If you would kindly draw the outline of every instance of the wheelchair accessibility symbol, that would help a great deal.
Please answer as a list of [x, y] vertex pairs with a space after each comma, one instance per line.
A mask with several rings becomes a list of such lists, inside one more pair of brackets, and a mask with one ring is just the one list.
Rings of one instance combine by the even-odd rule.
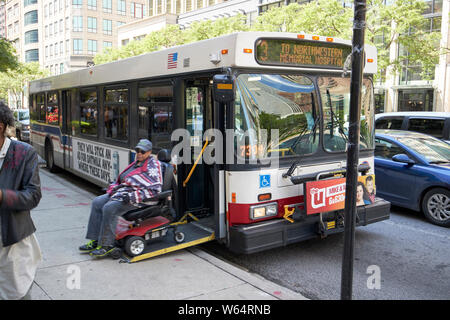
[[269, 175], [261, 175], [259, 176], [260, 184], [260, 188], [264, 188], [272, 186], [271, 185], [271, 179], [270, 181], [271, 176]]

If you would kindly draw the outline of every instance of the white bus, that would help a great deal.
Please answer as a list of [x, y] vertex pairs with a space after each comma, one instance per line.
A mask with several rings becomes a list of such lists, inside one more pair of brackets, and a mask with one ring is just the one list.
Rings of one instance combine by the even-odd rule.
[[[337, 232], [343, 231], [342, 179], [345, 175], [346, 152], [350, 94], [350, 41], [314, 35], [285, 33], [244, 32], [179, 46], [36, 81], [30, 82], [31, 143], [45, 160], [50, 171], [62, 168], [101, 186], [106, 186], [135, 158], [134, 147], [142, 137], [152, 140], [155, 155], [160, 149], [173, 150], [179, 141], [170, 140], [175, 129], [186, 129], [190, 134], [190, 163], [177, 164], [177, 187], [175, 191], [177, 218], [192, 213], [215, 238], [235, 252], [251, 253]], [[376, 48], [366, 45], [361, 107], [360, 162], [362, 166], [361, 181], [374, 174], [374, 101], [372, 76], [376, 73], [377, 63]], [[358, 227], [389, 218], [390, 203], [375, 197], [372, 189], [363, 192], [371, 200], [358, 208]], [[223, 134], [223, 162], [194, 164], [206, 142], [206, 131], [214, 128]], [[277, 158], [277, 166], [267, 160]]]

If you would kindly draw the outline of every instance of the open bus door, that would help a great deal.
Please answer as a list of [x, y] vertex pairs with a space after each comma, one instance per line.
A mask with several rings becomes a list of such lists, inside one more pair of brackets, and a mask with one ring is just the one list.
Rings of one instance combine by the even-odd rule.
[[[179, 88], [183, 90], [182, 111], [180, 116], [184, 119], [181, 125], [190, 133], [190, 163], [177, 164], [177, 188], [176, 197], [177, 219], [169, 226], [176, 226], [176, 230], [184, 235], [183, 243], [178, 243], [171, 237], [157, 235], [158, 239], [151, 240], [143, 253], [128, 260], [124, 258], [125, 262], [135, 262], [207, 242], [216, 239], [216, 230], [215, 205], [218, 201], [217, 196], [219, 187], [218, 182], [218, 172], [215, 164], [207, 164], [200, 160], [204, 149], [208, 142], [202, 140], [207, 129], [213, 128], [213, 101], [209, 78], [185, 80]], [[160, 232], [157, 227], [156, 232]]]

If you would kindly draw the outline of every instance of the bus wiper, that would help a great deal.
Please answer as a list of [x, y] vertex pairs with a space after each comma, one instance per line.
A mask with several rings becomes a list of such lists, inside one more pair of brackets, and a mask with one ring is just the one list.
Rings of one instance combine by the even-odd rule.
[[[298, 143], [302, 140], [302, 138], [306, 135], [307, 131], [308, 128], [306, 127], [296, 139], [294, 143], [291, 145], [291, 149], [294, 150], [294, 149]], [[310, 136], [308, 138], [308, 143], [311, 136], [311, 132], [313, 132], [315, 138], [315, 132], [318, 122], [319, 124], [320, 118], [321, 117], [317, 117], [315, 120], [311, 129], [309, 132], [310, 132]]]
[[333, 110], [333, 107], [330, 93], [328, 88], [326, 91], [327, 95], [327, 99], [330, 107], [331, 117], [330, 136], [332, 137], [334, 134], [334, 122], [335, 120], [338, 124], [338, 131], [343, 139], [348, 142], [348, 138], [345, 132], [342, 127], [342, 125], [338, 118], [336, 116]]

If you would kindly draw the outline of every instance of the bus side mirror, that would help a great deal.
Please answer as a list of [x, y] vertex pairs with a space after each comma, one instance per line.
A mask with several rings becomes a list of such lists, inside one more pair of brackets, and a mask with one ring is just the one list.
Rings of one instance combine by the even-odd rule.
[[231, 77], [227, 75], [215, 75], [213, 78], [213, 94], [214, 100], [220, 103], [224, 103], [231, 102], [234, 100], [234, 83]]

